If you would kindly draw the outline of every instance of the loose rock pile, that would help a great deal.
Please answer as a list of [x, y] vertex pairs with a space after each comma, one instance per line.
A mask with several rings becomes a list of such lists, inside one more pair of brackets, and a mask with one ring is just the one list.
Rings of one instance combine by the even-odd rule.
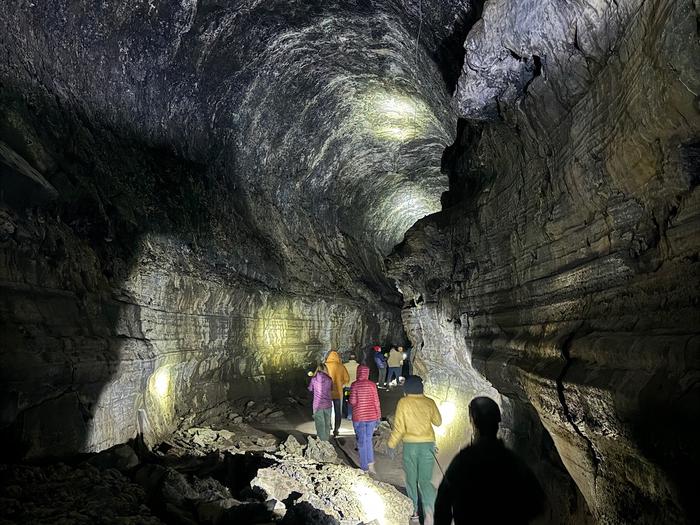
[[282, 444], [273, 436], [239, 422], [224, 430], [201, 427], [178, 431], [171, 439], [149, 452], [141, 442], [116, 446], [73, 465], [57, 464], [48, 466], [0, 465], [0, 524], [18, 523], [83, 524], [103, 523], [146, 524], [173, 523], [187, 525], [198, 523], [216, 525], [227, 523], [251, 524], [262, 523], [337, 525], [379, 524], [384, 525], [405, 524], [412, 511], [411, 502], [390, 485], [375, 481], [359, 470], [343, 465], [332, 444], [310, 437], [304, 445], [291, 436]]
[[234, 454], [248, 452], [274, 452], [277, 448], [278, 441], [275, 437], [263, 432], [259, 431], [244, 423], [229, 424], [227, 429], [221, 429], [217, 430], [205, 427], [196, 427], [178, 431], [174, 433], [171, 439], [165, 442], [166, 447], [171, 455], [182, 456], [186, 455], [201, 456], [217, 451], [222, 452], [226, 451]]
[[100, 469], [86, 462], [74, 467], [59, 463], [43, 467], [23, 465], [0, 465], [0, 523], [43, 524], [89, 524], [108, 523], [156, 525], [162, 523], [147, 505], [147, 498], [145, 490], [115, 468]]
[[232, 424], [250, 423], [261, 424], [272, 423], [284, 417], [284, 407], [299, 404], [294, 398], [290, 397], [276, 403], [269, 401], [258, 401], [246, 398], [237, 399], [229, 403], [223, 403], [204, 411], [193, 412], [183, 417], [180, 423], [180, 428], [184, 429], [207, 425], [214, 425], [220, 427], [227, 427]]
[[360, 470], [343, 465], [328, 463], [319, 463], [304, 458], [287, 456], [279, 459], [272, 466], [259, 470], [251, 485], [264, 493], [268, 501], [294, 503], [291, 509], [296, 518], [302, 518], [304, 523], [333, 524], [343, 524], [374, 523], [390, 525], [402, 525], [407, 524], [412, 513], [412, 504], [408, 498], [397, 491], [393, 486], [374, 480]]

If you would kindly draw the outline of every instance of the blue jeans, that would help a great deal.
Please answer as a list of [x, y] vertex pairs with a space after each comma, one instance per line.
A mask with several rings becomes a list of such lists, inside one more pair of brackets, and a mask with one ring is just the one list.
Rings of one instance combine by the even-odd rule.
[[395, 376], [397, 382], [398, 384], [399, 378], [401, 375], [401, 369], [400, 365], [395, 367], [389, 367], [388, 371], [387, 382], [391, 382], [392, 378]]
[[353, 426], [355, 431], [360, 459], [360, 466], [362, 470], [367, 471], [369, 463], [374, 463], [373, 439], [373, 433], [377, 425], [377, 421], [365, 421], [361, 422], [353, 422]]

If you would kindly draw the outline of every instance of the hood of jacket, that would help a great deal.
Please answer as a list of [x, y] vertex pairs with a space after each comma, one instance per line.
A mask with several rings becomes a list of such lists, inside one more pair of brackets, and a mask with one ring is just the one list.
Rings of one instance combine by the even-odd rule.
[[340, 357], [337, 351], [330, 351], [326, 359], [326, 363], [340, 363], [342, 362]]
[[369, 378], [370, 368], [364, 365], [359, 365], [357, 369], [357, 380], [366, 380]]

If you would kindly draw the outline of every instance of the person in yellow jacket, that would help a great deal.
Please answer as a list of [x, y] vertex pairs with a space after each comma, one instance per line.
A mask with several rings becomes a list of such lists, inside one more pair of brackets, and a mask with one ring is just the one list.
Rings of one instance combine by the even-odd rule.
[[337, 351], [331, 350], [326, 359], [326, 364], [328, 372], [333, 382], [331, 394], [334, 412], [334, 425], [333, 436], [337, 438], [339, 431], [342, 415], [343, 388], [349, 381], [349, 374], [340, 357]]
[[441, 415], [435, 401], [424, 395], [422, 379], [418, 376], [409, 376], [404, 383], [404, 397], [398, 402], [392, 431], [388, 443], [390, 449], [394, 449], [403, 441], [403, 465], [406, 483], [406, 492], [413, 502], [414, 510], [413, 520], [418, 520], [418, 495], [420, 492], [424, 517], [424, 525], [432, 525], [436, 491], [432, 483], [432, 477], [435, 460], [435, 437], [433, 426], [440, 426], [442, 422]]

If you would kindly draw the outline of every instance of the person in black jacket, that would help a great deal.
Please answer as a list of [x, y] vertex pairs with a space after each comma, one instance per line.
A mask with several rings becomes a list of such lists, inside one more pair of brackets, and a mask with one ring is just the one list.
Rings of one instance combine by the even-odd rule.
[[544, 511], [544, 494], [539, 483], [527, 465], [496, 437], [501, 417], [498, 405], [489, 397], [477, 397], [469, 404], [469, 414], [475, 433], [473, 441], [454, 458], [447, 470], [438, 491], [435, 507], [434, 525], [450, 525], [453, 519], [455, 525], [507, 524], [512, 525], [526, 524]]

